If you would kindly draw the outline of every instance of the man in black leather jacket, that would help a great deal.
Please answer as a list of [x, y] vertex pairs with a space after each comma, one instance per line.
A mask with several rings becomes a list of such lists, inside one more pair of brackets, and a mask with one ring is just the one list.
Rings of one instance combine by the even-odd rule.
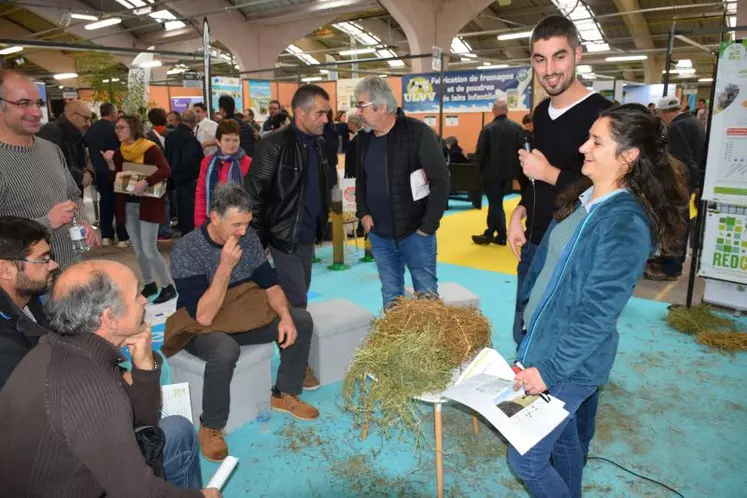
[[84, 174], [86, 170], [86, 157], [83, 139], [83, 135], [91, 125], [91, 112], [85, 104], [78, 100], [73, 100], [66, 103], [64, 114], [56, 121], [45, 124], [39, 131], [37, 135], [56, 144], [62, 151], [71, 174], [79, 188], [83, 191]]
[[245, 180], [245, 188], [251, 196], [253, 205], [253, 222], [264, 247], [269, 246], [278, 274], [280, 284], [292, 306], [306, 309], [307, 295], [311, 280], [311, 268], [315, 241], [323, 239], [323, 232], [327, 225], [331, 186], [336, 184], [337, 172], [329, 165], [322, 136], [330, 106], [329, 97], [325, 90], [316, 85], [303, 85], [296, 92], [292, 101], [294, 119], [291, 125], [264, 138], [259, 142], [249, 173]]

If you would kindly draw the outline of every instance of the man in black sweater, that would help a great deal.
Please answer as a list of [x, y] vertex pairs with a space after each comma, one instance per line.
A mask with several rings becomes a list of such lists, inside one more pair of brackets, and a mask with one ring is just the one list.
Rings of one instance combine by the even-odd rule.
[[504, 100], [497, 100], [493, 107], [494, 120], [482, 130], [477, 145], [476, 158], [479, 165], [484, 189], [487, 195], [489, 204], [487, 219], [487, 228], [483, 234], [471, 236], [475, 244], [486, 245], [492, 242], [498, 245], [505, 246], [507, 241], [505, 213], [503, 207], [503, 199], [505, 195], [511, 192], [511, 185], [514, 178], [518, 178], [520, 168], [518, 159], [517, 152], [522, 145], [524, 133], [522, 128], [507, 117], [508, 105]]
[[[532, 180], [523, 191], [520, 203], [511, 216], [507, 241], [519, 261], [516, 311], [513, 333], [518, 346], [524, 336], [523, 312], [525, 303], [518, 302], [518, 296], [535, 253], [553, 217], [556, 195], [574, 181], [589, 181], [582, 176], [583, 155], [578, 150], [588, 138], [590, 128], [601, 112], [613, 105], [607, 99], [586, 89], [576, 78], [576, 65], [580, 63], [582, 54], [575, 25], [563, 16], [549, 16], [540, 21], [533, 30], [531, 41], [532, 50], [531, 61], [535, 76], [550, 97], [536, 106], [533, 116], [533, 149], [531, 153], [521, 149], [518, 153], [524, 174]], [[594, 421], [598, 404], [599, 389], [577, 409], [576, 416], [579, 438], [585, 457], [594, 432]], [[521, 224], [526, 217], [526, 231]]]

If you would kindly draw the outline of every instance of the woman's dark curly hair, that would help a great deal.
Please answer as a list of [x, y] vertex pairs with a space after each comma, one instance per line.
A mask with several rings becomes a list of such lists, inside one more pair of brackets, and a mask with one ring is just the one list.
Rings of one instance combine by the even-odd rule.
[[[632, 163], [629, 171], [620, 180], [620, 184], [636, 196], [649, 216], [652, 226], [653, 242], [665, 253], [677, 250], [683, 238], [686, 227], [684, 212], [689, 208], [689, 194], [685, 169], [683, 164], [667, 152], [666, 125], [660, 120], [651, 115], [647, 108], [638, 104], [626, 104], [608, 109], [601, 114], [599, 119], [607, 119], [611, 136], [617, 145], [617, 157], [631, 149], [638, 149], [639, 153], [637, 159]], [[575, 208], [579, 195], [591, 185], [590, 180], [585, 177], [568, 186], [558, 197], [555, 218], [560, 221], [568, 217]]]

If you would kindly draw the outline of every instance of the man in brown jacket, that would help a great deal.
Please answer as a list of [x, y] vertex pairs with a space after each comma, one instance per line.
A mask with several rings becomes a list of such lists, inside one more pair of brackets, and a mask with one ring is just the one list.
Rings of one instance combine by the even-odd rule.
[[[144, 321], [145, 299], [138, 293], [137, 278], [126, 266], [111, 261], [92, 260], [72, 266], [60, 276], [47, 310], [54, 333], [47, 334], [16, 368], [0, 394], [0, 425], [3, 429], [3, 450], [0, 454], [0, 495], [17, 497], [26, 496], [96, 498], [105, 495], [112, 497], [220, 497], [216, 489], [198, 490], [202, 486], [195, 432], [189, 421], [181, 417], [167, 417], [159, 421], [161, 358], [151, 349], [151, 329]], [[160, 426], [165, 436], [162, 462], [149, 467], [136, 441], [135, 427]], [[124, 359], [120, 351], [123, 346], [129, 349], [133, 367], [129, 373], [118, 366]], [[154, 476], [154, 470], [163, 470], [164, 478]]]

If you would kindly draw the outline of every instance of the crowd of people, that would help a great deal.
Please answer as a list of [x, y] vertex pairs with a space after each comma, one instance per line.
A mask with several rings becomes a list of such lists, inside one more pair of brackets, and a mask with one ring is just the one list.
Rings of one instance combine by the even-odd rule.
[[[313, 322], [306, 309], [315, 244], [325, 238], [339, 152], [346, 155], [344, 176], [355, 178], [357, 217], [370, 241], [380, 280], [384, 310], [404, 295], [405, 270], [409, 270], [417, 297], [438, 298], [437, 231], [451, 191], [447, 157], [456, 164], [467, 160], [456, 139], [446, 141], [447, 156], [435, 132], [422, 121], [404, 115], [386, 79], [364, 77], [355, 88], [355, 113], [333, 116], [329, 94], [316, 84], [299, 86], [287, 111], [274, 99], [261, 127], [250, 110], [238, 114], [233, 98], [220, 96], [217, 122], [200, 102], [180, 113], [153, 108], [143, 117], [119, 113], [111, 103], [101, 104], [96, 122], [83, 102], [70, 101], [60, 119], [41, 127], [41, 100], [31, 80], [16, 71], [0, 70], [0, 424], [8, 434], [0, 461], [0, 480], [13, 496], [220, 496], [216, 489], [204, 489], [197, 454], [219, 462], [230, 453], [223, 433], [230, 411], [230, 384], [242, 344], [277, 343], [281, 359], [271, 395], [271, 408], [305, 421], [318, 419], [319, 410], [301, 399], [302, 392], [320, 387], [308, 364]], [[689, 196], [699, 188], [705, 138], [702, 117], [683, 111], [677, 98], [664, 98], [651, 110], [636, 104], [616, 105], [582, 85], [575, 75], [583, 54], [573, 22], [553, 15], [536, 24], [531, 36], [531, 62], [538, 82], [549, 96], [518, 124], [508, 118], [508, 103], [499, 99], [493, 107], [494, 120], [481, 131], [475, 156], [489, 204], [486, 231], [472, 238], [476, 244], [508, 245], [518, 260], [513, 338], [524, 370], [516, 375], [516, 385], [530, 394], [547, 393], [563, 401], [570, 416], [523, 456], [510, 447], [507, 460], [534, 496], [580, 496], [582, 475], [594, 429], [600, 390], [609, 377], [619, 341], [616, 321], [642, 274], [654, 279], [675, 278], [681, 272], [687, 240]], [[176, 299], [177, 313], [168, 321], [161, 353], [168, 357], [183, 349], [205, 361], [202, 415], [197, 435], [185, 418], [159, 416], [161, 355], [153, 352], [144, 306]], [[117, 262], [80, 258], [68, 229], [74, 221], [83, 227], [87, 244], [133, 248], [141, 277]], [[95, 184], [99, 195], [101, 239], [83, 214], [82, 189]], [[115, 190], [116, 176], [132, 164], [151, 167], [126, 193]], [[168, 265], [158, 247], [159, 237], [168, 236], [173, 213], [180, 233]], [[518, 179], [522, 198], [507, 221], [502, 204]], [[130, 370], [119, 367], [126, 347], [132, 360]], [[168, 191], [160, 198], [147, 193], [165, 182]]]

